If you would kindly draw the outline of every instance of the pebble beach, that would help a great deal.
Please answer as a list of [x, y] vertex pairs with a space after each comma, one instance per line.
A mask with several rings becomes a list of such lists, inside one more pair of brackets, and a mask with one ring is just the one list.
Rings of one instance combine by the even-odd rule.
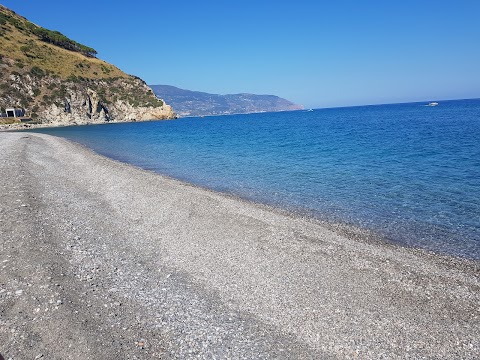
[[291, 214], [198, 187], [103, 157], [82, 146], [54, 136], [24, 132], [2, 132], [0, 139], [0, 354], [6, 359], [379, 359], [476, 359], [480, 357], [480, 283], [479, 262], [386, 243], [368, 233]]

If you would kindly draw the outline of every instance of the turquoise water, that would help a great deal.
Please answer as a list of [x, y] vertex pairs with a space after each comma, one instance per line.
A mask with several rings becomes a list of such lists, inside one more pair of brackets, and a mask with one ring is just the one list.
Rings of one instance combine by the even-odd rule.
[[294, 211], [304, 212], [327, 220], [344, 222], [370, 229], [395, 242], [480, 260], [480, 100], [442, 101], [438, 107], [428, 107], [418, 103], [326, 109], [306, 111], [179, 119], [175, 121], [115, 124], [46, 129], [41, 132], [64, 137], [83, 144], [104, 155], [202, 186]]

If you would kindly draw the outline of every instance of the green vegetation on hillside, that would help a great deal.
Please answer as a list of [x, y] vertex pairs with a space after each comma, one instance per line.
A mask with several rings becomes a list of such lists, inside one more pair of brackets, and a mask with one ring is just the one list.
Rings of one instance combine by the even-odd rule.
[[[32, 23], [8, 9], [0, 5], [0, 57], [3, 64], [8, 67], [9, 72], [15, 71], [21, 74], [29, 73], [33, 67], [42, 70], [45, 75], [66, 79], [71, 76], [93, 79], [101, 79], [113, 77], [129, 77], [114, 66], [94, 57], [96, 53], [94, 49], [78, 43], [66, 37], [59, 32], [48, 30]], [[2, 70], [4, 76], [6, 71]]]
[[[28, 116], [36, 120], [46, 116], [44, 110], [54, 108], [70, 112], [73, 101], [77, 107], [87, 106], [78, 99], [91, 97], [106, 109], [115, 107], [119, 100], [121, 107], [128, 103], [134, 107], [150, 107], [157, 108], [164, 105], [163, 101], [157, 98], [141, 79], [127, 74], [116, 67], [95, 57], [97, 51], [67, 38], [59, 32], [45, 29], [34, 24], [0, 4], [0, 106], [24, 108]], [[13, 120], [0, 117], [0, 123]], [[90, 108], [89, 113], [97, 111]]]
[[46, 29], [36, 25], [29, 21], [17, 15], [12, 11], [2, 7], [0, 14], [0, 36], [4, 35], [6, 30], [5, 25], [10, 24], [12, 25], [21, 32], [26, 35], [36, 35], [40, 40], [60, 47], [71, 51], [78, 52], [88, 57], [95, 57], [97, 53], [96, 49], [91, 48], [68, 38], [60, 32]]

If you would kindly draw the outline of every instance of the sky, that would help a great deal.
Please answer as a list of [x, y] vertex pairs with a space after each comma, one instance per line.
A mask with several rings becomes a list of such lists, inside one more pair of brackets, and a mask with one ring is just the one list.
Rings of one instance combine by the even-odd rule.
[[261, 0], [167, 0], [106, 1], [100, 0], [0, 0], [1, 4], [43, 27], [61, 32], [67, 36], [98, 51], [98, 57], [117, 66], [125, 72], [141, 77], [150, 85], [165, 84], [186, 89], [220, 94], [239, 93], [274, 94], [310, 108], [470, 98], [480, 98], [480, 0], [421, 0], [383, 1]]

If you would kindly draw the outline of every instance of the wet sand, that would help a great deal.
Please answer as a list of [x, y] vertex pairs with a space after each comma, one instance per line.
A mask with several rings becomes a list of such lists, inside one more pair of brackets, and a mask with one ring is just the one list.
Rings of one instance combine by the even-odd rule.
[[341, 359], [345, 358], [378, 359], [458, 358], [473, 359], [480, 357], [480, 293], [479, 262], [444, 256], [369, 240], [361, 234], [277, 211], [187, 184], [102, 157], [79, 145], [44, 134], [0, 132], [0, 354], [7, 359], [97, 359], [157, 358], [174, 359]]

